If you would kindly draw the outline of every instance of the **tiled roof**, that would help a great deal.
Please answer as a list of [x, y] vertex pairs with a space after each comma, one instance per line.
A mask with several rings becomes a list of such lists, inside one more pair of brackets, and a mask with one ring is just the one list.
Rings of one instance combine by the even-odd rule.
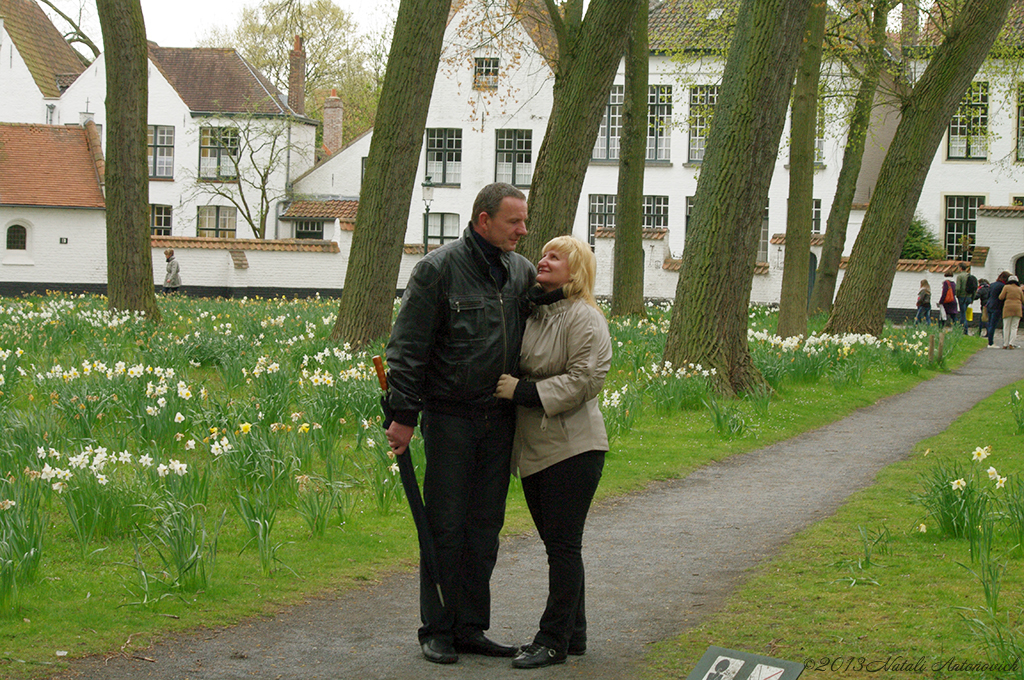
[[[680, 259], [667, 258], [663, 261], [662, 270], [680, 272], [682, 260]], [[769, 273], [769, 263], [765, 262], [756, 262], [753, 273], [756, 275], [763, 275]]]
[[243, 59], [236, 50], [228, 48], [165, 48], [150, 42], [149, 57], [176, 91], [192, 112], [295, 115], [279, 91], [260, 73]]
[[[896, 271], [907, 272], [935, 273], [941, 274], [958, 272], [961, 261], [957, 260], [900, 259], [897, 263]], [[972, 263], [973, 267], [984, 267], [989, 253], [989, 246], [978, 246], [973, 249]], [[840, 269], [847, 269], [849, 257], [845, 255], [841, 260]]]
[[59, 97], [62, 91], [84, 71], [85, 65], [76, 52], [66, 41], [34, 0], [0, 0], [0, 15], [4, 20], [3, 25], [28, 68], [42, 95], [46, 97]]
[[[810, 234], [810, 246], [824, 246], [824, 234]], [[785, 234], [775, 234], [770, 238], [770, 243], [774, 245], [784, 245], [786, 240]]]
[[338, 219], [344, 222], [355, 222], [358, 209], [358, 200], [308, 200], [292, 202], [282, 215], [280, 219]]
[[[642, 227], [642, 240], [664, 240], [668, 234], [668, 229], [663, 227]], [[595, 229], [595, 238], [615, 238], [615, 228], [601, 227]]]
[[728, 48], [736, 22], [737, 15], [740, 4], [739, 0], [665, 0], [651, 8], [648, 22], [650, 51], [679, 50], [706, 52], [725, 52]]
[[983, 205], [978, 208], [978, 214], [991, 217], [1014, 218], [1020, 218], [1024, 217], [1024, 206], [993, 206]]
[[55, 126], [24, 124], [0, 124], [0, 205], [41, 206], [87, 208], [104, 208], [105, 204], [96, 165], [89, 147], [85, 129], [78, 126]]
[[[189, 249], [203, 249], [237, 251], [266, 251], [339, 253], [340, 249], [338, 243], [334, 241], [303, 239], [279, 239], [275, 240], [259, 239], [235, 239], [195, 237], [153, 236], [151, 240], [151, 247], [156, 248]], [[237, 261], [237, 256], [233, 255], [233, 259]]]

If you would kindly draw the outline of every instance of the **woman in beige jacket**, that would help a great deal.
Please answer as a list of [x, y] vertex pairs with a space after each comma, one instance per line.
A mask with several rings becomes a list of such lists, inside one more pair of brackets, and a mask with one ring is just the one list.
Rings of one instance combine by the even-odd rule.
[[586, 649], [586, 629], [582, 543], [585, 520], [602, 472], [609, 441], [597, 402], [613, 355], [607, 323], [592, 297], [597, 263], [587, 243], [565, 235], [545, 244], [538, 268], [537, 284], [530, 294], [535, 306], [526, 324], [520, 359], [521, 379], [504, 374], [499, 381], [495, 397], [510, 399], [517, 404], [517, 421], [512, 465], [521, 477], [526, 501], [547, 551], [549, 567], [549, 595], [536, 637], [511, 662], [515, 668], [536, 668], [565, 662], [567, 654], [582, 655]]
[[1003, 328], [1003, 349], [1014, 349], [1018, 346], [1013, 344], [1024, 309], [1024, 290], [1020, 286], [1017, 276], [1011, 275], [1000, 292], [999, 299], [1004, 301], [1002, 314]]

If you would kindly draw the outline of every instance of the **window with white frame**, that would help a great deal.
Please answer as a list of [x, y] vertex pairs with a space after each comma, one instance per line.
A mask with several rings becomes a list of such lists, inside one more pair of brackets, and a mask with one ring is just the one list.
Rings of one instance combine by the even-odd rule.
[[945, 234], [944, 243], [947, 257], [951, 259], [957, 258], [970, 259], [970, 251], [963, 253], [963, 238], [969, 238], [972, 244], [976, 234], [977, 210], [984, 202], [984, 196], [946, 196]]
[[988, 97], [989, 91], [987, 82], [973, 82], [961, 101], [958, 110], [951, 119], [948, 130], [948, 159], [985, 159], [987, 155]]
[[456, 240], [461, 236], [459, 214], [448, 213], [432, 212], [428, 215], [427, 234], [427, 244], [432, 245], [436, 244], [441, 245], [448, 242]]
[[198, 214], [197, 236], [211, 238], [235, 238], [236, 234], [237, 211], [235, 207], [221, 206], [199, 206]]
[[150, 178], [173, 178], [174, 151], [174, 126], [161, 126], [149, 125], [148, 130], [148, 165]]
[[650, 85], [648, 93], [648, 127], [646, 161], [665, 161], [670, 160], [670, 151], [672, 108], [672, 85]]
[[322, 240], [324, 237], [324, 222], [320, 220], [299, 220], [294, 223], [294, 231], [296, 239], [305, 239]]
[[15, 224], [8, 227], [6, 235], [6, 250], [19, 250], [23, 251], [27, 249], [27, 229], [22, 225]]
[[593, 248], [596, 243], [596, 230], [601, 229], [614, 229], [617, 205], [617, 195], [590, 194], [589, 199], [588, 224], [588, 242]]
[[624, 87], [620, 85], [613, 85], [611, 89], [599, 129], [592, 157], [596, 160], [617, 160], [619, 156], [619, 150], [622, 122], [624, 95]]
[[498, 84], [499, 64], [499, 59], [492, 57], [486, 57], [482, 58], [475, 58], [473, 88], [479, 90], [492, 90], [497, 89]]
[[529, 186], [532, 179], [532, 130], [498, 130], [496, 142], [496, 164], [495, 181], [507, 183], [518, 186]]
[[760, 263], [768, 263], [769, 233], [769, 206], [766, 204], [763, 214], [758, 247], [758, 253], [756, 261]]
[[151, 235], [156, 236], [172, 236], [172, 207], [168, 205], [160, 205], [150, 204]]
[[208, 180], [232, 180], [237, 179], [237, 164], [239, 156], [240, 142], [239, 133], [236, 128], [228, 127], [201, 127], [200, 132], [200, 178]]
[[689, 139], [689, 162], [701, 162], [704, 158], [709, 128], [717, 102], [718, 92], [718, 85], [698, 85], [690, 88]]
[[426, 176], [430, 176], [435, 184], [448, 185], [457, 185], [461, 183], [462, 129], [435, 128], [426, 130], [427, 141], [426, 148]]
[[819, 106], [817, 111], [816, 132], [814, 143], [814, 163], [819, 164], [823, 164], [825, 159], [824, 151], [825, 139], [825, 110], [823, 106]]

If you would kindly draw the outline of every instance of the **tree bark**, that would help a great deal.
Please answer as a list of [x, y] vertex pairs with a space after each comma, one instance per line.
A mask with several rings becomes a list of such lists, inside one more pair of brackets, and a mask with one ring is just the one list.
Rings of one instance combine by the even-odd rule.
[[746, 0], [740, 10], [696, 192], [664, 356], [676, 366], [691, 362], [717, 370], [717, 387], [726, 394], [747, 391], [763, 382], [750, 357], [747, 341], [748, 307], [761, 223], [786, 114], [793, 77], [806, 26], [810, 0]]
[[354, 347], [388, 335], [391, 326], [394, 301], [412, 193], [430, 100], [440, 57], [451, 0], [401, 0], [365, 175], [338, 316], [332, 331], [332, 339], [349, 341]]
[[793, 95], [790, 156], [790, 185], [787, 215], [786, 242], [777, 334], [783, 337], [807, 335], [810, 240], [813, 209], [815, 147], [818, 112], [818, 95], [822, 50], [825, 32], [826, 4], [823, 0], [814, 0], [808, 14], [806, 35], [797, 72]]
[[875, 98], [885, 57], [885, 40], [888, 12], [892, 5], [891, 0], [876, 0], [870, 30], [870, 39], [865, 67], [861, 75], [860, 83], [851, 114], [842, 163], [837, 181], [837, 187], [827, 220], [823, 246], [808, 311], [811, 315], [831, 311], [842, 254], [845, 244], [849, 218], [860, 172]]
[[903, 115], [879, 172], [876, 188], [851, 254], [849, 264], [826, 329], [829, 333], [880, 333], [884, 327], [885, 314], [899, 255], [935, 153], [949, 123], [971, 81], [988, 54], [1006, 18], [1012, 0], [966, 0], [953, 18], [944, 42], [937, 48], [924, 73], [903, 105]]
[[612, 81], [625, 49], [635, 13], [643, 0], [592, 0], [583, 18], [582, 0], [571, 0], [563, 5], [564, 11], [559, 13], [555, 0], [545, 0], [550, 20], [557, 36], [559, 57], [555, 67], [552, 111], [542, 144], [538, 152], [529, 197], [529, 234], [519, 241], [519, 253], [536, 262], [544, 244], [556, 235], [571, 234], [584, 178], [591, 156]]
[[108, 272], [107, 290], [109, 309], [143, 311], [151, 321], [160, 322], [161, 316], [155, 297], [150, 239], [147, 151], [148, 135], [148, 48], [140, 0], [97, 0], [97, 9], [105, 47], [106, 77], [106, 225]]
[[611, 316], [644, 315], [644, 256], [642, 243], [643, 225], [643, 187], [646, 157], [648, 106], [649, 51], [648, 44], [648, 5], [642, 2], [635, 16], [626, 51], [625, 90], [620, 150]]

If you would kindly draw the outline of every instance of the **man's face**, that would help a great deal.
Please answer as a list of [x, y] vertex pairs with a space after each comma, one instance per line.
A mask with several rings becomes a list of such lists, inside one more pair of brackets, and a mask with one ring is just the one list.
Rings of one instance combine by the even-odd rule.
[[503, 251], [510, 252], [515, 250], [518, 240], [528, 233], [525, 224], [527, 217], [527, 204], [525, 200], [513, 197], [505, 197], [500, 204], [497, 212], [492, 217], [485, 212], [480, 213], [475, 229], [487, 242]]

